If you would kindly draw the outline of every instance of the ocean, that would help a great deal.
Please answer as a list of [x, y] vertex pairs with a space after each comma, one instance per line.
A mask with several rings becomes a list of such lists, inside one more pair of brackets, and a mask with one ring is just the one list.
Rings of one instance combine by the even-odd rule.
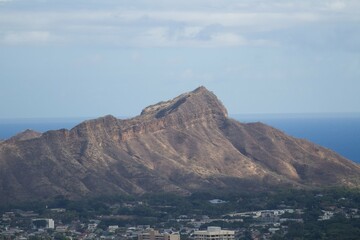
[[9, 138], [25, 130], [29, 129], [40, 132], [44, 132], [50, 130], [56, 130], [64, 128], [69, 130], [81, 122], [85, 120], [80, 118], [66, 118], [62, 119], [44, 118], [42, 119], [0, 119], [0, 139], [4, 140]]
[[[295, 137], [305, 139], [325, 147], [331, 149], [349, 159], [356, 162], [360, 163], [360, 115], [332, 116], [334, 115], [317, 115], [313, 116], [307, 115], [231, 115], [231, 117], [242, 122], [261, 122], [279, 129], [288, 134]], [[0, 139], [7, 139], [14, 135], [27, 129], [31, 129], [36, 131], [43, 132], [50, 130], [54, 130], [63, 128], [70, 129], [86, 119], [76, 119], [0, 119]]]

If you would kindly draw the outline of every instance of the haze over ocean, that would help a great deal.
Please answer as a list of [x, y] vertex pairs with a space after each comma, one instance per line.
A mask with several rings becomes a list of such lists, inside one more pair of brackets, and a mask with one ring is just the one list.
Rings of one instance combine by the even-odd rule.
[[[356, 114], [343, 116], [339, 115], [334, 116], [324, 115], [313, 116], [297, 114], [292, 116], [288, 115], [269, 115], [263, 114], [261, 115], [232, 115], [232, 117], [242, 122], [254, 122], [259, 121], [279, 129], [292, 136], [305, 139], [325, 147], [331, 149], [345, 157], [356, 162], [360, 163], [360, 115]], [[0, 120], [0, 139], [7, 139], [14, 135], [27, 129], [31, 129], [36, 131], [43, 132], [50, 130], [54, 130], [63, 128], [70, 129], [78, 124], [86, 118], [69, 119], [20, 119]]]

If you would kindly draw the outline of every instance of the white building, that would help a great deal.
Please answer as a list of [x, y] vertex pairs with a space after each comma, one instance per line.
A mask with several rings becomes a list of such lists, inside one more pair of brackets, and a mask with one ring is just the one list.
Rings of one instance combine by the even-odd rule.
[[235, 231], [231, 230], [222, 230], [221, 227], [217, 227], [211, 226], [212, 227], [208, 227], [207, 230], [203, 231], [195, 231], [194, 234], [194, 239], [197, 240], [234, 240], [235, 236]]
[[228, 203], [226, 201], [219, 199], [213, 199], [208, 201], [211, 203], [214, 204], [221, 204]]
[[56, 228], [55, 227], [54, 220], [52, 219], [46, 219], [48, 220], [47, 223], [48, 223], [47, 228], [52, 229]]
[[112, 233], [115, 233], [117, 229], [118, 230], [119, 229], [118, 225], [110, 225], [112, 226], [108, 226], [108, 231]]
[[318, 221], [322, 221], [331, 219], [334, 215], [334, 212], [330, 211], [326, 211], [322, 210], [323, 214], [321, 217], [320, 215]]
[[37, 219], [32, 219], [32, 222], [35, 227], [39, 228], [54, 229], [55, 227], [54, 221], [53, 219], [39, 218], [35, 218]]
[[91, 231], [95, 231], [98, 225], [97, 223], [89, 223], [88, 226], [88, 230]]

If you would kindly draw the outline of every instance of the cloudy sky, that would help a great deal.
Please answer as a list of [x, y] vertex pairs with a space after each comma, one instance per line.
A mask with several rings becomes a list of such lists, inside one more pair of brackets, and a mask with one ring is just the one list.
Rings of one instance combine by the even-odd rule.
[[133, 1], [109, 0], [0, 0], [0, 118], [57, 117], [94, 117], [109, 114], [117, 116], [136, 116], [145, 106], [174, 97], [203, 85], [216, 94], [232, 114], [265, 113], [325, 113], [360, 112], [360, 0], [195, 0], [191, 1], [175, 0], [141, 0]]

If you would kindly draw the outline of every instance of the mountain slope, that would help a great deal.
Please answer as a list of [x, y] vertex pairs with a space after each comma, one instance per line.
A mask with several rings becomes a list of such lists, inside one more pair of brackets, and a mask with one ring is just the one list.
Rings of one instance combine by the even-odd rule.
[[303, 140], [293, 138], [280, 131], [260, 123], [243, 124], [228, 118], [226, 109], [213, 93], [209, 92], [206, 88], [200, 87], [192, 92], [183, 94], [171, 100], [153, 105], [144, 109], [140, 116], [130, 119], [122, 120], [109, 116], [83, 122], [69, 131], [64, 129], [55, 131], [49, 131], [42, 134], [27, 132], [0, 143], [0, 202], [19, 201], [50, 198], [60, 195], [70, 198], [76, 198], [106, 194], [121, 194], [125, 193], [136, 194], [164, 191], [186, 194], [196, 191], [212, 190], [217, 191], [260, 189], [283, 186], [296, 187], [318, 187], [339, 185], [353, 187], [360, 187], [360, 166], [327, 149]]

